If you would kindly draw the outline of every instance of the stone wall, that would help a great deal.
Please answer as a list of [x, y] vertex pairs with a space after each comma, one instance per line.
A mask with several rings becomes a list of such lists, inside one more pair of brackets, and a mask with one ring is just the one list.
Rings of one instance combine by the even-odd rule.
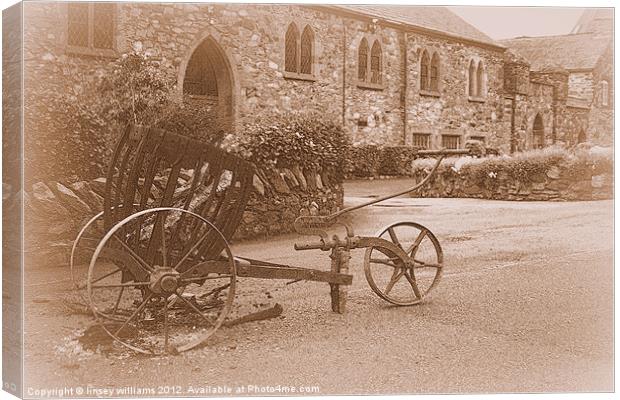
[[[585, 172], [577, 174], [568, 168], [554, 166], [545, 173], [534, 176], [532, 180], [527, 182], [518, 182], [501, 173], [494, 177], [489, 177], [489, 184], [483, 185], [470, 178], [452, 171], [441, 173], [427, 185], [415, 193], [414, 197], [445, 197], [468, 198], [519, 201], [568, 201], [613, 199], [613, 176], [608, 173], [597, 175]], [[420, 181], [425, 176], [424, 172], [420, 172], [415, 175], [416, 180]]]
[[[455, 41], [408, 34], [408, 46], [406, 108], [407, 130], [405, 144], [412, 144], [413, 133], [431, 133], [431, 142], [434, 148], [442, 147], [441, 142], [442, 135], [460, 135], [461, 146], [472, 136], [483, 136], [487, 146], [498, 148], [507, 152], [509, 148], [510, 121], [503, 117], [503, 53], [492, 50], [464, 45]], [[420, 62], [422, 53], [425, 49], [431, 54], [436, 51], [440, 58], [439, 93], [429, 93], [420, 91]], [[486, 93], [478, 98], [470, 98], [467, 93], [468, 77], [467, 77], [470, 60], [480, 61], [484, 64]]]
[[[81, 181], [69, 184], [57, 182], [37, 182], [24, 193], [25, 245], [29, 265], [44, 264], [66, 265], [69, 259], [71, 246], [79, 231], [89, 219], [103, 210], [103, 198], [106, 178], [99, 178], [91, 181]], [[299, 215], [325, 215], [339, 210], [343, 204], [343, 189], [342, 182], [329, 172], [303, 171], [299, 168], [292, 168], [260, 173], [265, 181], [255, 176], [251, 195], [240, 224], [233, 239], [248, 239], [293, 232], [293, 223]]]
[[[507, 127], [501, 116], [502, 100], [502, 49], [462, 42], [448, 38], [404, 31], [366, 18], [334, 13], [319, 8], [295, 5], [269, 5], [117, 3], [116, 56], [138, 48], [177, 70], [177, 90], [180, 98], [186, 67], [195, 49], [207, 39], [214, 43], [229, 70], [215, 72], [227, 74], [231, 83], [229, 93], [221, 93], [221, 101], [230, 106], [236, 128], [259, 114], [295, 110], [317, 111], [342, 123], [355, 144], [409, 145], [413, 133], [430, 131], [440, 142], [440, 134], [459, 134], [463, 144], [470, 135], [487, 137], [487, 146], [506, 147]], [[35, 141], [38, 130], [53, 129], [48, 122], [59, 116], [50, 117], [45, 96], [46, 91], [79, 92], [82, 80], [105, 72], [105, 67], [114, 57], [93, 57], [66, 49], [66, 3], [26, 3], [25, 8], [25, 67], [27, 91], [33, 94], [27, 121], [31, 123], [28, 135]], [[312, 77], [301, 79], [289, 76], [284, 70], [284, 38], [288, 23], [293, 21], [302, 29], [307, 23], [314, 31], [314, 57]], [[358, 46], [364, 36], [371, 46], [376, 38], [382, 46], [382, 83], [371, 88], [360, 83], [357, 76]], [[423, 49], [436, 51], [440, 57], [440, 94], [428, 96], [420, 92], [419, 81], [420, 57]], [[466, 72], [469, 59], [483, 60], [488, 89], [483, 101], [471, 101], [466, 94]]]

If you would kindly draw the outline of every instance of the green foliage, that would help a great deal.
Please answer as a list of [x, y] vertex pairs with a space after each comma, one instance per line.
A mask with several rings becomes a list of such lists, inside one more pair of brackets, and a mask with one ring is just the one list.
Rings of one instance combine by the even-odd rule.
[[313, 169], [318, 170], [325, 168], [338, 172], [344, 171], [344, 155], [349, 147], [348, 140], [341, 127], [337, 122], [326, 119], [323, 115], [311, 113], [307, 114], [295, 113], [288, 114], [277, 114], [261, 117], [244, 125], [241, 136], [237, 138], [231, 136], [227, 137], [224, 146], [258, 165], [265, 167], [292, 167], [297, 165], [304, 169]]

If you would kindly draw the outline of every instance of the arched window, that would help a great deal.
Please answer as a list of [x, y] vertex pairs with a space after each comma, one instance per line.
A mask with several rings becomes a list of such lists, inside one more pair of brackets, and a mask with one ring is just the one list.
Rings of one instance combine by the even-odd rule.
[[183, 93], [193, 96], [199, 96], [218, 97], [218, 92], [217, 81], [215, 72], [211, 58], [207, 47], [204, 43], [198, 47], [192, 55], [189, 61], [186, 69], [185, 78], [183, 82]]
[[599, 83], [600, 97], [601, 105], [604, 106], [608, 106], [609, 104], [609, 87], [608, 82], [603, 80]]
[[429, 59], [428, 54], [425, 50], [422, 55], [421, 61], [420, 74], [420, 89], [423, 90], [429, 90]]
[[537, 114], [534, 120], [533, 126], [532, 137], [532, 148], [544, 148], [544, 127], [543, 120], [540, 114]]
[[381, 82], [381, 47], [378, 40], [375, 40], [371, 49], [371, 58], [370, 62], [371, 76], [371, 83], [380, 84]]
[[291, 23], [288, 28], [286, 33], [285, 40], [285, 71], [290, 72], [298, 72], [298, 57], [297, 53], [299, 32], [297, 27], [295, 23]]
[[476, 96], [480, 97], [484, 97], [485, 93], [484, 92], [484, 67], [482, 61], [479, 61], [477, 68], [476, 77], [476, 85], [477, 83], [476, 92]]
[[476, 84], [476, 68], [475, 64], [473, 60], [471, 60], [469, 65], [468, 76], [468, 95], [471, 96], [475, 96]]
[[587, 137], [584, 129], [582, 128], [579, 132], [577, 139], [577, 143], [583, 143], [587, 141]]
[[439, 56], [435, 53], [434, 53], [431, 60], [430, 75], [430, 90], [435, 91], [439, 91]]
[[367, 38], [363, 38], [359, 45], [358, 52], [358, 80], [362, 81], [366, 81], [367, 76], [368, 60], [368, 43], [366, 39]]
[[311, 74], [312, 72], [313, 45], [314, 39], [314, 34], [312, 30], [308, 24], [304, 29], [301, 38], [301, 54], [300, 73], [305, 74]]

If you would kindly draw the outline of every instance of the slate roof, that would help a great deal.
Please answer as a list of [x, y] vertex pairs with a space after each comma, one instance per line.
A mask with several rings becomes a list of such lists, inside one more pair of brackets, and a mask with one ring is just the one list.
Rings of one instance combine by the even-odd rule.
[[336, 7], [354, 12], [376, 17], [390, 21], [437, 31], [448, 34], [455, 37], [492, 45], [502, 47], [502, 45], [491, 38], [474, 27], [445, 7], [435, 6], [363, 5], [339, 5]]
[[604, 31], [612, 32], [613, 26], [614, 12], [613, 8], [590, 8], [585, 10], [573, 29], [572, 33], [588, 33], [595, 32], [604, 26], [608, 29], [604, 29]]
[[593, 69], [597, 62], [610, 43], [610, 37], [604, 37], [590, 33], [585, 34], [574, 34], [553, 36], [535, 37], [520, 37], [512, 39], [501, 40], [500, 43], [527, 59], [530, 64], [533, 71], [539, 71], [545, 67], [554, 66], [559, 66], [568, 70]]

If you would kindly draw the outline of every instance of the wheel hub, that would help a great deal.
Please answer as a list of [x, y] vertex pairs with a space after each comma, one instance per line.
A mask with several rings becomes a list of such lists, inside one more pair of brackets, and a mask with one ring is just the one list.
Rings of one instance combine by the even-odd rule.
[[156, 266], [153, 272], [151, 273], [149, 287], [152, 292], [156, 294], [170, 294], [175, 293], [179, 285], [178, 285], [180, 276], [179, 272], [172, 268], [166, 267], [160, 267]]

